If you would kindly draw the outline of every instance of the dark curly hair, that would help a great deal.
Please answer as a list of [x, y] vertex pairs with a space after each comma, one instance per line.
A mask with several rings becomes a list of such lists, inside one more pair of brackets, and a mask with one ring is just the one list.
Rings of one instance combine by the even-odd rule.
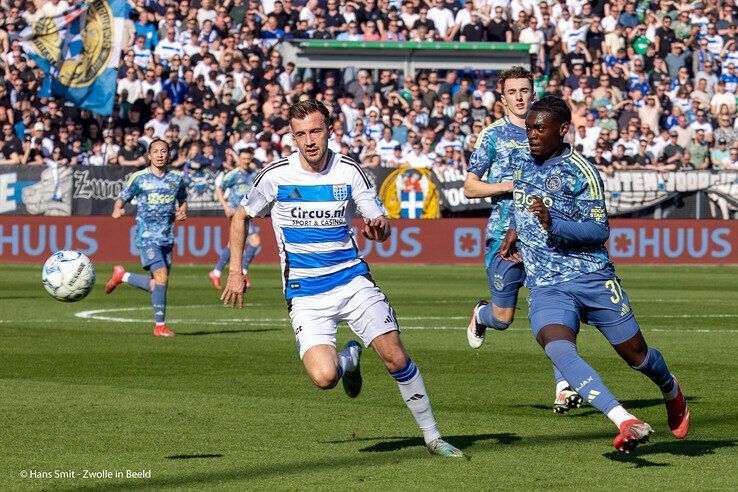
[[571, 111], [567, 103], [561, 98], [550, 95], [546, 95], [532, 104], [531, 111], [545, 112], [551, 114], [561, 123], [571, 123]]

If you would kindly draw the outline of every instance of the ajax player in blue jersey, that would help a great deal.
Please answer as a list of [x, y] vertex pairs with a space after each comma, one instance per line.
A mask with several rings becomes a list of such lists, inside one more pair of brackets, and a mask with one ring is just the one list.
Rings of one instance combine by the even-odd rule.
[[175, 336], [166, 326], [166, 296], [174, 236], [174, 220], [185, 220], [187, 215], [187, 189], [184, 177], [180, 171], [168, 169], [169, 159], [169, 144], [165, 141], [156, 138], [149, 146], [148, 155], [150, 167], [131, 175], [115, 203], [112, 218], [117, 219], [124, 215], [124, 204], [135, 198], [137, 202], [136, 227], [136, 245], [140, 253], [143, 268], [149, 271], [150, 275], [127, 273], [121, 264], [114, 267], [113, 274], [106, 284], [105, 292], [110, 293], [120, 284], [124, 282], [150, 293], [153, 307], [155, 323], [154, 336]]
[[280, 254], [284, 290], [299, 355], [310, 379], [320, 389], [332, 389], [341, 380], [348, 397], [358, 397], [362, 384], [360, 366], [361, 344], [351, 339], [341, 351], [336, 350], [337, 325], [344, 320], [366, 346], [374, 349], [397, 384], [401, 395], [421, 430], [428, 449], [432, 454], [455, 458], [464, 456], [462, 452], [442, 439], [435, 420], [420, 370], [409, 357], [400, 339], [396, 315], [385, 295], [374, 282], [366, 262], [359, 256], [351, 226], [352, 209], [356, 208], [366, 221], [362, 233], [367, 239], [385, 241], [390, 235], [390, 226], [374, 189], [357, 163], [349, 158], [328, 150], [328, 142], [333, 130], [328, 109], [320, 101], [306, 100], [292, 105], [289, 111], [290, 129], [299, 152], [273, 162], [257, 176], [249, 193], [237, 209], [231, 223], [229, 277], [221, 298], [225, 303], [243, 307], [244, 278], [237, 273], [241, 263], [242, 245], [250, 219], [271, 210], [271, 218]]
[[[531, 160], [525, 129], [525, 119], [534, 97], [532, 73], [525, 68], [516, 66], [501, 73], [499, 79], [502, 92], [502, 101], [507, 110], [507, 116], [494, 122], [478, 136], [475, 148], [470, 158], [464, 188], [465, 195], [469, 198], [491, 198], [491, 210], [486, 233], [485, 264], [492, 303], [482, 300], [477, 303], [467, 330], [468, 343], [473, 348], [479, 348], [484, 341], [487, 328], [504, 331], [512, 323], [520, 289], [525, 281], [525, 270], [521, 262], [514, 263], [503, 260], [499, 255], [499, 248], [508, 229], [510, 216], [512, 212], [513, 171], [515, 164], [511, 159], [514, 153], [517, 159]], [[556, 383], [554, 411], [562, 414], [581, 405], [582, 400], [554, 365], [554, 375]]]
[[[247, 148], [240, 151], [238, 157], [238, 164], [236, 168], [226, 174], [221, 182], [216, 188], [215, 193], [216, 197], [223, 207], [226, 217], [231, 220], [240, 202], [247, 194], [251, 188], [257, 173], [253, 158], [254, 154], [253, 149]], [[257, 226], [250, 224], [243, 256], [241, 269], [247, 289], [252, 287], [248, 275], [248, 266], [260, 249], [260, 238], [258, 234], [259, 230]], [[222, 269], [230, 261], [230, 248], [228, 244], [221, 252], [214, 269], [210, 271], [208, 275], [215, 288], [221, 290], [220, 282]]]
[[661, 353], [647, 344], [631, 309], [627, 294], [621, 287], [605, 245], [609, 235], [609, 224], [605, 205], [602, 180], [594, 166], [563, 142], [571, 121], [571, 111], [561, 98], [547, 96], [534, 103], [526, 119], [526, 128], [532, 161], [518, 160], [513, 195], [514, 217], [500, 250], [501, 257], [515, 261], [520, 258], [515, 245], [518, 240], [526, 273], [526, 285], [531, 289], [529, 318], [535, 338], [553, 363], [580, 395], [614, 422], [620, 431], [613, 442], [617, 450], [630, 452], [640, 443], [646, 442], [653, 431], [650, 425], [638, 419], [623, 408], [598, 375], [578, 354], [576, 340], [581, 321], [595, 326], [607, 339], [629, 366], [650, 378], [662, 392], [667, 410], [668, 424], [674, 436], [682, 440], [688, 432], [690, 415], [678, 382], [671, 374]]

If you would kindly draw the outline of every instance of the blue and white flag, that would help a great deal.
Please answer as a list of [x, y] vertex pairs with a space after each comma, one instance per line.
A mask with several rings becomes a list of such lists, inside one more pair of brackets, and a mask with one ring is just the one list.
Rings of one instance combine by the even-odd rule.
[[50, 87], [50, 91], [82, 108], [104, 115], [112, 114], [124, 30], [125, 12], [125, 0], [82, 0], [64, 13], [54, 17], [44, 17], [26, 27], [20, 35], [24, 49], [46, 74], [50, 84], [45, 82], [39, 95], [44, 96], [44, 89]]

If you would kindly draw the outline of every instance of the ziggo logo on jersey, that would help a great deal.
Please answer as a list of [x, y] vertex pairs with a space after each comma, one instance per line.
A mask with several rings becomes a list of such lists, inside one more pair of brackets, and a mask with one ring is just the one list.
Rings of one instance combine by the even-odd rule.
[[[530, 194], [526, 194], [521, 190], [516, 189], [513, 193], [514, 204], [519, 207], [524, 205], [528, 206], [533, 203], [533, 199], [535, 195]], [[550, 207], [553, 205], [553, 201], [550, 197], [546, 196], [540, 196], [543, 202], [546, 207]]]

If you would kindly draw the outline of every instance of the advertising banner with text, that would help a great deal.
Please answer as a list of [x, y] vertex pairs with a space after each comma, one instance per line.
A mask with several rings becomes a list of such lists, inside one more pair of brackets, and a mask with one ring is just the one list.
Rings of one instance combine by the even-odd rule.
[[[98, 262], [138, 262], [133, 218], [127, 217], [117, 220], [105, 217], [82, 217], [0, 216], [0, 263], [42, 263], [51, 253], [61, 249], [77, 249]], [[608, 251], [616, 264], [738, 264], [738, 221], [705, 220], [623, 220], [613, 219]], [[359, 234], [355, 234], [360, 253], [371, 263], [442, 264], [482, 264], [484, 256], [485, 228], [486, 220], [480, 219], [392, 220], [393, 234], [384, 244], [366, 240]], [[228, 223], [225, 218], [194, 217], [176, 226], [175, 242], [173, 254], [175, 263], [211, 263], [228, 241]], [[269, 219], [256, 219], [255, 224], [261, 227], [262, 251], [255, 259], [255, 263], [278, 263], [277, 248]]]

